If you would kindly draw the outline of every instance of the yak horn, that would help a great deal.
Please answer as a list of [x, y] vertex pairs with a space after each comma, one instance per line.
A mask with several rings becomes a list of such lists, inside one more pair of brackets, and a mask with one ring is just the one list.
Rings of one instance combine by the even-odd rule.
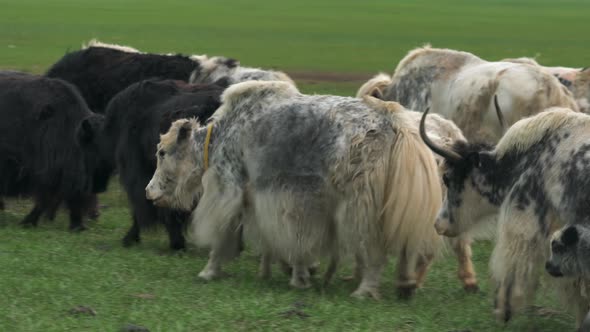
[[427, 136], [425, 128], [425, 121], [430, 108], [427, 108], [423, 114], [420, 123], [420, 135], [425, 144], [435, 153], [441, 156], [450, 162], [455, 163], [460, 162], [463, 158], [457, 153], [451, 150], [446, 149], [437, 145]]
[[494, 103], [496, 111], [497, 116], [500, 123], [500, 124], [503, 134], [506, 132], [506, 126], [504, 117], [499, 105], [497, 95], [494, 95]]

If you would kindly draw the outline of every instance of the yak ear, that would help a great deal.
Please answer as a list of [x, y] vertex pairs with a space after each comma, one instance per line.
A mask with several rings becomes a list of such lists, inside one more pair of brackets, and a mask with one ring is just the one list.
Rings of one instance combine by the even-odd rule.
[[579, 236], [577, 228], [574, 226], [569, 226], [568, 228], [564, 230], [561, 237], [562, 243], [566, 246], [571, 246], [575, 245], [578, 241], [579, 240]]
[[52, 106], [50, 105], [46, 105], [42, 107], [37, 117], [37, 119], [43, 121], [50, 118], [56, 113], [56, 109]]
[[184, 122], [180, 128], [179, 127], [177, 138], [177, 143], [181, 143], [187, 139], [189, 137], [192, 130], [192, 126], [190, 122], [188, 121]]

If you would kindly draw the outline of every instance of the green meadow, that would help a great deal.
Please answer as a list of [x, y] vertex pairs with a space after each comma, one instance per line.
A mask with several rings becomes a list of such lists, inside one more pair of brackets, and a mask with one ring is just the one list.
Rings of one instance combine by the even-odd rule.
[[[450, 252], [432, 266], [425, 285], [411, 301], [401, 301], [395, 296], [393, 259], [382, 280], [382, 301], [358, 300], [348, 297], [357, 285], [338, 278], [327, 288], [314, 287], [305, 291], [290, 289], [287, 278], [276, 267], [272, 279], [264, 282], [256, 277], [257, 255], [248, 251], [227, 266], [230, 277], [206, 283], [196, 277], [205, 264], [208, 252], [192, 248], [184, 253], [170, 253], [164, 231], [144, 233], [141, 245], [123, 249], [120, 241], [131, 222], [125, 193], [114, 178], [107, 193], [100, 196], [104, 208], [98, 222], [88, 222], [89, 230], [78, 235], [67, 232], [68, 214], [62, 211], [54, 222], [42, 221], [37, 229], [22, 229], [18, 224], [30, 207], [28, 199], [8, 199], [6, 210], [0, 212], [0, 331], [119, 331], [131, 324], [145, 327], [152, 331], [548, 331], [573, 331], [573, 317], [564, 312], [549, 283], [543, 281], [533, 311], [519, 315], [506, 325], [495, 322], [492, 315], [493, 289], [488, 281], [487, 265], [493, 242], [481, 241], [474, 244], [474, 259], [482, 290], [476, 294], [465, 294], [456, 276], [457, 262]], [[544, 65], [583, 66], [590, 65], [590, 0], [393, 1], [309, 0], [292, 1], [246, 0], [188, 1], [88, 0], [32, 0], [0, 1], [0, 68], [42, 73], [68, 50], [76, 49], [93, 37], [105, 42], [128, 45], [148, 52], [223, 55], [239, 59], [242, 65], [281, 69], [293, 75], [304, 92], [352, 95], [364, 80], [379, 71], [391, 73], [408, 50], [430, 42], [433, 46], [466, 50], [490, 60], [531, 55]], [[350, 274], [351, 262], [344, 263], [337, 276]]]

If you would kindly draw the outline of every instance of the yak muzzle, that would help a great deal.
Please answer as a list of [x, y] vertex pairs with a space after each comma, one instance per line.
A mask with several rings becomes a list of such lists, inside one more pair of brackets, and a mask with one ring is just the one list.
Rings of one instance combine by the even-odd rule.
[[151, 201], [158, 201], [163, 195], [163, 193], [159, 190], [155, 189], [153, 183], [152, 185], [151, 181], [145, 189], [146, 195], [146, 199], [150, 200]]
[[458, 235], [450, 229], [450, 223], [448, 219], [446, 218], [439, 218], [435, 223], [435, 229], [436, 231], [439, 235], [443, 235], [449, 237], [454, 237]]
[[552, 261], [547, 261], [545, 265], [545, 268], [546, 270], [551, 276], [556, 277], [563, 277], [563, 274], [560, 269], [559, 266], [552, 263], [550, 262]]

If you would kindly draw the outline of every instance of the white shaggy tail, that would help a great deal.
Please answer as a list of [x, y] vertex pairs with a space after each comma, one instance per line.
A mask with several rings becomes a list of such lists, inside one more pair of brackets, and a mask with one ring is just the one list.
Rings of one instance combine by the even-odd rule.
[[442, 203], [442, 190], [440, 185], [436, 162], [432, 154], [420, 139], [417, 130], [403, 128], [398, 131], [396, 142], [390, 155], [389, 166], [386, 182], [388, 190], [382, 212], [383, 228], [387, 247], [391, 253], [398, 255], [405, 255], [416, 254], [426, 256], [434, 256], [438, 254], [443, 244], [442, 239], [435, 231], [434, 222]]
[[381, 99], [383, 95], [385, 88], [391, 84], [392, 80], [391, 76], [384, 73], [380, 73], [374, 77], [361, 86], [357, 93], [356, 97], [360, 98], [364, 96], [372, 96]]

